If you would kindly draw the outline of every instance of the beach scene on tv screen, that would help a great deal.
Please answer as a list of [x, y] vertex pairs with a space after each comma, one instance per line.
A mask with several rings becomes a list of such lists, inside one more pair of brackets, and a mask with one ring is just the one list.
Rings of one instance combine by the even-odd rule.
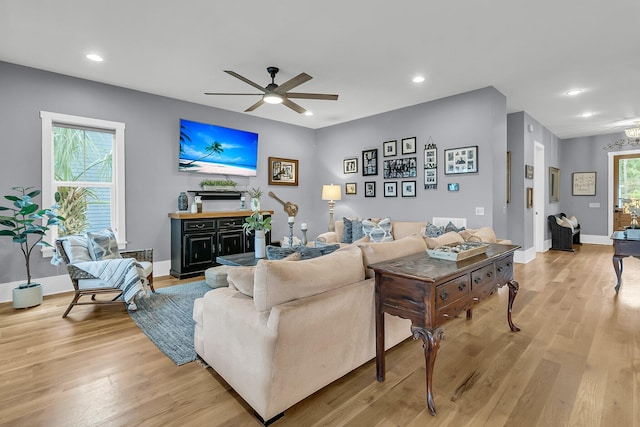
[[184, 171], [214, 174], [250, 176], [256, 176], [256, 172], [258, 141], [258, 134], [250, 132], [181, 119], [180, 126], [180, 147], [179, 170]]

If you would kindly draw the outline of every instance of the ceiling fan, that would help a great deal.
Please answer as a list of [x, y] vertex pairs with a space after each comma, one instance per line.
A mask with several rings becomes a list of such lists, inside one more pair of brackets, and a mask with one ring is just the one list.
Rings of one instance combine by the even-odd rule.
[[272, 80], [265, 88], [233, 71], [227, 70], [223, 70], [227, 73], [237, 78], [263, 92], [264, 93], [205, 93], [205, 95], [263, 95], [260, 100], [245, 110], [245, 112], [253, 111], [265, 103], [277, 104], [281, 103], [300, 114], [306, 113], [308, 111], [289, 98], [300, 99], [338, 100], [338, 95], [309, 93], [287, 92], [313, 78], [307, 74], [302, 73], [280, 85], [275, 84], [275, 77], [279, 70], [279, 68], [271, 66], [267, 67], [267, 71], [270, 75]]

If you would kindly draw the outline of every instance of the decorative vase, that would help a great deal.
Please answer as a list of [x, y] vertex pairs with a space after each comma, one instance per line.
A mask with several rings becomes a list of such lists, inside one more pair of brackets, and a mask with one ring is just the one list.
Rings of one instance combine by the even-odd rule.
[[265, 230], [255, 230], [255, 243], [254, 241], [255, 258], [261, 259], [266, 257], [266, 249]]
[[194, 200], [196, 205], [196, 209], [197, 213], [202, 213], [202, 209], [203, 203], [202, 205], [202, 200], [201, 196], [195, 196]]
[[186, 211], [189, 209], [188, 198], [187, 194], [185, 192], [181, 192], [178, 197], [178, 207], [179, 211]]
[[38, 284], [32, 283], [32, 286], [24, 288], [13, 288], [13, 307], [17, 309], [22, 308], [26, 308], [36, 306], [42, 304], [43, 298], [43, 289], [42, 284]]

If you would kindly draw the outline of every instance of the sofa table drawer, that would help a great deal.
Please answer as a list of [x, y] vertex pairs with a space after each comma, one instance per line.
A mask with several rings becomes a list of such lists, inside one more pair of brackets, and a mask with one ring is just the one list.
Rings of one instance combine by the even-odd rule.
[[435, 305], [437, 309], [445, 307], [470, 293], [470, 279], [468, 274], [456, 278], [437, 286], [436, 288]]

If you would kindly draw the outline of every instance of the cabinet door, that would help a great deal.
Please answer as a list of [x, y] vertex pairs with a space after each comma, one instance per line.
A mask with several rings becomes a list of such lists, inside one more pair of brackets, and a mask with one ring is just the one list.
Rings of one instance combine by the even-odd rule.
[[218, 233], [218, 256], [228, 255], [232, 254], [236, 254], [244, 252], [244, 243], [245, 235], [242, 230], [236, 230], [234, 231], [227, 231]]
[[185, 267], [195, 267], [204, 265], [208, 265], [214, 262], [215, 258], [215, 234], [184, 234], [184, 263]]

